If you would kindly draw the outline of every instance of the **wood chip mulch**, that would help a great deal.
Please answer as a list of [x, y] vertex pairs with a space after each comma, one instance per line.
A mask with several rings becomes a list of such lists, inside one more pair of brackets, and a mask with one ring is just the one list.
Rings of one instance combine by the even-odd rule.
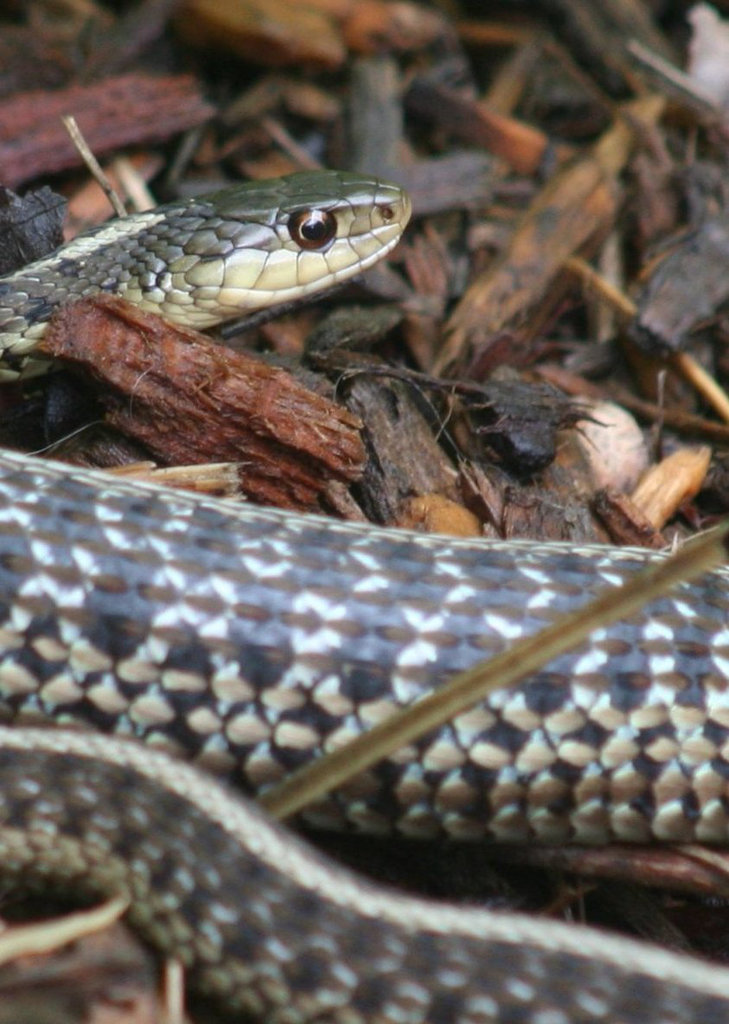
[[[106, 219], [109, 209], [59, 118], [74, 114], [86, 141], [131, 209], [223, 187], [229, 183], [324, 166], [369, 172], [401, 182], [413, 195], [414, 220], [389, 262], [334, 295], [221, 340], [174, 327], [112, 299], [85, 301], [57, 315], [46, 343], [62, 368], [47, 379], [0, 387], [0, 445], [36, 450], [53, 444], [53, 455], [84, 464], [179, 467], [183, 483], [205, 491], [349, 518], [460, 534], [663, 546], [710, 525], [729, 510], [729, 178], [729, 8], [682, 2], [547, 0], [533, 4], [502, 2], [439, 5], [377, 0], [143, 0], [134, 4], [9, 2], [0, 14], [0, 208], [0, 274], [50, 251], [66, 236]], [[718, 914], [707, 924], [706, 894], [724, 896], [724, 876], [660, 853], [510, 853], [506, 873], [519, 901], [566, 909], [655, 938], [727, 959], [729, 944]], [[515, 865], [518, 856], [544, 861], [538, 897]], [[690, 894], [624, 897], [646, 881]], [[576, 876], [623, 880], [565, 885]], [[207, 463], [229, 467], [205, 476]]]

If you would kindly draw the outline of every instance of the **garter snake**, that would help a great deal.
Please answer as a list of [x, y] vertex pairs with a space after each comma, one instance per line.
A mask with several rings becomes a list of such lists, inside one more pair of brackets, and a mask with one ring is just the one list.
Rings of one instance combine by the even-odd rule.
[[[256, 789], [333, 743], [342, 742], [446, 676], [585, 600], [606, 581], [615, 582], [654, 557], [644, 552], [450, 540], [235, 505], [117, 481], [100, 474], [9, 453], [0, 455], [0, 690], [3, 719], [79, 723], [180, 749]], [[382, 892], [315, 858], [223, 788], [157, 753], [106, 738], [11, 728], [0, 730], [0, 862], [4, 871], [54, 880], [97, 893], [129, 892], [132, 921], [160, 950], [175, 951], [189, 967], [192, 980], [227, 1003], [272, 1021], [431, 1022], [538, 1024], [729, 1022], [729, 976], [725, 970], [627, 941], [516, 915], [455, 910]], [[496, 696], [373, 771], [313, 811], [313, 821], [425, 834], [558, 841], [729, 839], [726, 787], [729, 575], [718, 570], [621, 624], [594, 635], [588, 645], [550, 665], [518, 693]]]
[[[205, 500], [9, 453], [0, 453], [0, 707], [5, 721], [77, 723], [180, 750], [255, 791], [328, 746], [345, 740], [444, 678], [585, 600], [601, 585], [627, 576], [652, 556], [628, 551], [471, 542], [415, 535]], [[231, 1007], [270, 1021], [550, 1024], [682, 1024], [729, 1021], [729, 977], [724, 970], [622, 939], [510, 914], [457, 910], [396, 896], [359, 881], [310, 852], [218, 783], [154, 750], [122, 740], [23, 727], [0, 728], [0, 862], [3, 872], [36, 882], [57, 881], [96, 894], [126, 892], [132, 921], [154, 945], [183, 959], [193, 981]], [[500, 695], [412, 746], [312, 810], [312, 821], [408, 834], [557, 842], [729, 840], [727, 709], [729, 575], [720, 570], [593, 637], [579, 650], [554, 662], [517, 693]], [[22, 274], [3, 281], [12, 326], [5, 346], [12, 373], [21, 371], [47, 314], [48, 295], [31, 313]]]
[[69, 301], [103, 291], [117, 294], [142, 308], [163, 315], [167, 320], [197, 328], [206, 328], [271, 305], [297, 300], [353, 277], [383, 257], [397, 243], [410, 217], [410, 199], [397, 185], [344, 171], [304, 172], [269, 181], [248, 183], [112, 221], [79, 236], [54, 254], [0, 280], [0, 381], [43, 372], [49, 364], [33, 354], [54, 310]]

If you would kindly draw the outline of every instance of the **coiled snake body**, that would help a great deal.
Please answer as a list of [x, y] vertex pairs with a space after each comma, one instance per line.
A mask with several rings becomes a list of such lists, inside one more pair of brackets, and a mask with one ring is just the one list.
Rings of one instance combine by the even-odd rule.
[[[209, 501], [5, 452], [0, 455], [0, 699], [6, 720], [78, 722], [185, 750], [254, 790], [330, 745], [339, 744], [444, 679], [635, 571], [650, 556], [640, 552], [447, 540]], [[393, 895], [366, 884], [311, 853], [219, 783], [142, 746], [64, 731], [1, 727], [0, 732], [0, 862], [6, 875], [60, 881], [93, 893], [127, 892], [131, 919], [157, 948], [180, 955], [195, 982], [230, 1006], [274, 1021], [550, 1024], [729, 1021], [729, 975], [721, 969], [625, 940], [517, 915], [458, 910]], [[729, 841], [728, 574], [720, 570], [650, 606], [629, 621], [594, 634], [586, 646], [550, 665], [515, 694], [498, 695], [392, 759], [312, 811], [313, 821], [420, 835], [543, 841]]]

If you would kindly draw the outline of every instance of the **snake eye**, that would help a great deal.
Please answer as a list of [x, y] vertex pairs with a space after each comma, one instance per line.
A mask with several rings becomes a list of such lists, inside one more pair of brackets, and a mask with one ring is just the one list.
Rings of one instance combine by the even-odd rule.
[[337, 226], [336, 218], [332, 212], [314, 209], [301, 211], [291, 216], [288, 223], [289, 232], [293, 240], [304, 250], [318, 250], [325, 249], [336, 236]]

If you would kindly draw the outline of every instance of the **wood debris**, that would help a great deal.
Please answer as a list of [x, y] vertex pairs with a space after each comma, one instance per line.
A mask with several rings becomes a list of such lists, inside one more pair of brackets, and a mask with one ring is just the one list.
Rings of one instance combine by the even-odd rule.
[[99, 384], [98, 398], [105, 408], [107, 422], [135, 438], [166, 463], [175, 465], [229, 461], [238, 463], [242, 492], [260, 502], [305, 510], [315, 509], [330, 480], [356, 480], [365, 465], [358, 420], [345, 410], [298, 383], [291, 374], [248, 355], [221, 348], [196, 332], [171, 325], [110, 295], [73, 303], [54, 317], [43, 343], [43, 350], [75, 367], [87, 368]]
[[[227, 330], [204, 340], [103, 298], [66, 310], [55, 321], [48, 344], [76, 367], [24, 385], [0, 386], [0, 442], [95, 464], [133, 463], [123, 473], [162, 473], [204, 492], [329, 511], [343, 517], [474, 535], [665, 546], [704, 528], [729, 511], [729, 231], [727, 67], [729, 20], [720, 6], [560, 0], [530, 4], [470, 4], [456, 20], [453, 5], [375, 0], [142, 0], [130, 6], [86, 1], [74, 4], [12, 4], [0, 14], [0, 185], [22, 184], [29, 207], [9, 196], [0, 214], [3, 272], [58, 245], [58, 211], [32, 223], [32, 246], [18, 231], [33, 205], [48, 209], [42, 187], [51, 185], [74, 210], [70, 231], [102, 221], [107, 207], [60, 126], [60, 114], [75, 114], [91, 148], [124, 195], [166, 201], [216, 189], [232, 182], [328, 165], [393, 178], [411, 190], [415, 218], [398, 250], [354, 287], [230, 337]], [[561, 871], [667, 881], [673, 889], [724, 893], [726, 872], [653, 852], [533, 853]], [[571, 907], [576, 893], [546, 875], [534, 901], [540, 907]], [[683, 920], [689, 943], [699, 949], [706, 926]], [[431, 893], [451, 878], [441, 867], [424, 884]], [[659, 917], [676, 914], [673, 898], [655, 908]], [[605, 920], [589, 894], [587, 918]], [[656, 939], [673, 932], [650, 917]], [[402, 873], [409, 883], [414, 859], [408, 851]]]

